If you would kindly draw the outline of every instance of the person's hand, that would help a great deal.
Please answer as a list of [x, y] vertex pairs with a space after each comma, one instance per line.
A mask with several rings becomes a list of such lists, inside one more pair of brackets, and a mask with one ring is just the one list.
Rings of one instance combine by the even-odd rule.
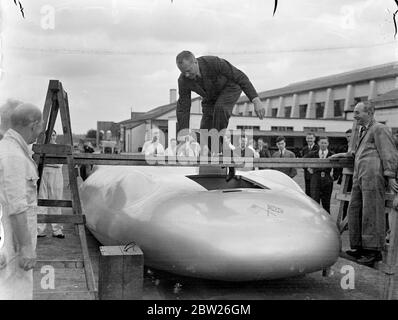
[[396, 179], [394, 178], [389, 178], [388, 181], [389, 186], [391, 190], [392, 190], [396, 193], [398, 193], [398, 183]]
[[311, 174], [315, 173], [314, 172], [312, 168], [307, 168], [307, 171]]
[[22, 247], [20, 252], [19, 259], [19, 266], [26, 271], [33, 269], [36, 263], [36, 253], [34, 249], [30, 247]]
[[265, 108], [262, 103], [259, 97], [257, 97], [252, 100], [252, 101], [254, 105], [254, 110], [259, 119], [262, 120], [265, 116]]
[[338, 154], [331, 155], [330, 158], [338, 158], [347, 157], [347, 154], [345, 153], [336, 153]]

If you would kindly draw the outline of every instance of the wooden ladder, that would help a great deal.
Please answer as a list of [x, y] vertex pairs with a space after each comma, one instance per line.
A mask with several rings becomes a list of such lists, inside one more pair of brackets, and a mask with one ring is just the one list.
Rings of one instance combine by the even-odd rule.
[[[68, 170], [69, 182], [72, 200], [58, 200], [38, 199], [38, 205], [48, 207], [69, 207], [73, 209], [73, 214], [52, 215], [42, 214], [38, 214], [38, 223], [68, 223], [75, 224], [76, 230], [79, 237], [83, 258], [82, 262], [84, 270], [86, 283], [89, 296], [93, 299], [97, 298], [98, 291], [96, 285], [92, 264], [89, 254], [85, 229], [85, 217], [82, 213], [82, 209], [78, 189], [77, 177], [75, 167], [75, 162], [73, 154], [73, 143], [71, 125], [67, 93], [64, 90], [60, 81], [56, 80], [50, 80], [45, 102], [43, 113], [43, 118], [45, 131], [39, 136], [37, 144], [33, 146], [34, 158], [38, 164], [39, 178], [42, 178], [43, 167], [45, 163], [62, 163], [56, 159], [48, 160], [45, 155], [59, 155], [66, 156], [66, 162]], [[63, 132], [65, 145], [49, 144], [59, 110], [60, 113]], [[40, 188], [40, 179], [38, 184]]]
[[[398, 238], [397, 234], [398, 228], [398, 221], [397, 217], [398, 211], [398, 195], [391, 193], [386, 193], [386, 211], [390, 216], [390, 234], [389, 245], [386, 245], [386, 249], [383, 255], [383, 261], [375, 264], [375, 268], [384, 273], [384, 284], [382, 296], [381, 298], [385, 300], [398, 299], [398, 292], [394, 285], [397, 282], [398, 266], [397, 260], [398, 256]], [[352, 180], [353, 172], [353, 168], [344, 168], [340, 190], [336, 195], [336, 197], [340, 202], [336, 222], [341, 234], [345, 231], [348, 224], [348, 215], [344, 216], [344, 208], [346, 203], [350, 201], [351, 196], [350, 183]], [[348, 150], [350, 151], [355, 149], [359, 136], [359, 126], [354, 122], [351, 139], [349, 143]], [[340, 256], [344, 258], [355, 261], [350, 257], [344, 253]]]

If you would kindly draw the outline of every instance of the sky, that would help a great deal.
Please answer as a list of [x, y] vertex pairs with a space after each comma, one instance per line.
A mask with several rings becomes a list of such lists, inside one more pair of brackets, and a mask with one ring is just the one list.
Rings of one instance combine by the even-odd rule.
[[181, 50], [191, 50], [196, 56], [207, 55], [216, 55], [226, 59], [247, 74], [258, 92], [274, 89], [295, 82], [390, 62], [398, 60], [398, 37], [394, 40], [394, 27], [392, 15], [398, 8], [394, 0], [279, 0], [276, 15], [272, 15], [275, 0], [47, 0], [20, 0], [24, 9], [25, 19], [12, 0], [0, 0], [0, 106], [10, 97], [43, 107], [49, 79], [59, 79], [68, 93], [73, 133], [85, 133], [96, 126], [97, 121], [122, 121], [130, 118], [130, 111], [145, 111], [169, 103], [169, 89], [176, 88], [179, 72], [175, 64], [175, 57]]

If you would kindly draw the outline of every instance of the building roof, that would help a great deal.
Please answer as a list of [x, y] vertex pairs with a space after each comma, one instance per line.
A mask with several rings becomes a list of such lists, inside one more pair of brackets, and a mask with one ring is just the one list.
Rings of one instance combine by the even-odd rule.
[[[129, 128], [133, 128], [141, 124], [145, 121], [148, 120], [152, 120], [157, 118], [176, 109], [177, 105], [177, 103], [176, 102], [169, 104], [160, 106], [150, 110], [146, 112], [135, 112], [133, 118], [118, 123], [123, 124], [124, 124]], [[191, 100], [192, 102], [201, 99], [201, 97], [196, 97]]]
[[[315, 78], [310, 80], [293, 83], [281, 88], [260, 92], [259, 95], [260, 99], [264, 99], [284, 95], [331, 87], [345, 85], [357, 82], [367, 81], [392, 76], [398, 76], [398, 61], [386, 64], [365, 68], [323, 77]], [[238, 103], [244, 103], [249, 101], [247, 97], [243, 96], [238, 101]]]

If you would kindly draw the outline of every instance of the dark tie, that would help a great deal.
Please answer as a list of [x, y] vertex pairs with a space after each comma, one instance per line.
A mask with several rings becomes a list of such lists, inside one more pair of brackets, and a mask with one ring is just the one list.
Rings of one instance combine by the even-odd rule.
[[365, 133], [366, 129], [363, 125], [360, 130], [360, 138], [362, 138]]

